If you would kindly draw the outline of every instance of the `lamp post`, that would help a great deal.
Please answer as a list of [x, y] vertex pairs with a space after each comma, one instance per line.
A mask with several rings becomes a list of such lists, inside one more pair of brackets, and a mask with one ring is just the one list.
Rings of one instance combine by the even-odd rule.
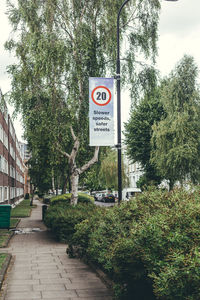
[[119, 29], [120, 15], [123, 8], [129, 0], [126, 0], [122, 5], [119, 10], [118, 12], [117, 23], [117, 68], [116, 72], [117, 86], [117, 137], [118, 157], [118, 205], [122, 199], [122, 174], [121, 155], [121, 101], [120, 74], [120, 44]]
[[[117, 138], [118, 158], [118, 205], [122, 199], [122, 172], [121, 153], [121, 95], [120, 78], [121, 74], [120, 73], [120, 39], [119, 34], [120, 30], [119, 29], [120, 15], [123, 8], [126, 4], [126, 3], [130, 1], [131, 0], [125, 0], [121, 6], [118, 12], [117, 21], [117, 66], [116, 70], [117, 88]], [[177, 0], [164, 0], [167, 1], [172, 1], [170, 2], [179, 1]]]

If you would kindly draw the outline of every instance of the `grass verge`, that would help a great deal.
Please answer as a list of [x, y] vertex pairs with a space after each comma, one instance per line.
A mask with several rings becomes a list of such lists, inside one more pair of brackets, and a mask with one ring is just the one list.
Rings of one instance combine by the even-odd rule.
[[11, 217], [10, 222], [10, 228], [16, 228], [20, 220], [19, 218], [14, 218], [12, 219]]
[[5, 262], [8, 255], [5, 253], [0, 253], [0, 270], [1, 270]]
[[11, 217], [18, 218], [18, 217], [20, 218], [29, 217], [31, 212], [31, 210], [33, 206], [30, 206], [30, 201], [29, 199], [25, 199], [14, 208], [11, 211]]
[[6, 272], [7, 269], [9, 265], [11, 259], [11, 255], [7, 253], [0, 253], [0, 291], [2, 286], [2, 285]]
[[7, 246], [10, 239], [13, 234], [13, 232], [6, 229], [1, 229], [0, 232], [0, 248], [2, 248]]

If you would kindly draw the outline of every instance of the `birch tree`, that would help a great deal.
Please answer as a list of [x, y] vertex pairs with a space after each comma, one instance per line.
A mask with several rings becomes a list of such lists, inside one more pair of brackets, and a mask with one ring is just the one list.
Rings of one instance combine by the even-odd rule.
[[[38, 118], [44, 118], [42, 121], [49, 130], [49, 137], [52, 142], [52, 151], [59, 153], [67, 158], [71, 176], [72, 196], [71, 203], [76, 205], [79, 176], [98, 160], [99, 148], [91, 149], [88, 145], [88, 77], [101, 77], [114, 75], [116, 56], [116, 22], [119, 9], [123, 2], [122, 0], [29, 0], [16, 0], [16, 5], [12, 4], [12, 0], [7, 0], [8, 6], [8, 15], [14, 32], [6, 44], [6, 49], [14, 52], [18, 60], [17, 64], [9, 66], [9, 71], [12, 81], [12, 89], [9, 97], [15, 107], [16, 113], [22, 113], [25, 130], [28, 135], [31, 129], [28, 125], [33, 112], [38, 112]], [[132, 0], [124, 7], [121, 17], [121, 42], [126, 35], [129, 47], [123, 60], [124, 64], [129, 72], [129, 76], [133, 82], [135, 78], [135, 63], [137, 59], [137, 54], [142, 53], [153, 60], [156, 49], [158, 14], [161, 3], [157, 0]], [[41, 99], [48, 99], [48, 115], [46, 105]], [[88, 153], [87, 162], [83, 161], [84, 153]]]

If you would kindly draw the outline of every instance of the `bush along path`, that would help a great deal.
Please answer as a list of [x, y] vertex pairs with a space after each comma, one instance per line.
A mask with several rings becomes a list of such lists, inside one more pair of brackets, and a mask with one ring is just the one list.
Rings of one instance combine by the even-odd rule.
[[29, 299], [57, 299], [62, 300], [67, 299], [76, 300], [80, 299], [85, 300], [109, 300], [113, 299], [111, 293], [91, 269], [78, 259], [70, 259], [66, 253], [66, 244], [59, 243], [52, 238], [51, 234], [46, 228], [42, 221], [42, 204], [35, 199], [33, 204], [37, 203], [37, 207], [33, 209], [30, 217], [21, 219], [19, 227], [24, 229], [24, 233], [28, 227], [34, 230], [24, 234], [16, 234], [11, 240], [8, 248], [4, 249], [13, 255], [5, 280], [3, 284], [0, 299], [2, 300]]
[[196, 186], [187, 191], [183, 189], [175, 189], [170, 192], [154, 189], [144, 192], [136, 198], [112, 208], [106, 208], [96, 207], [90, 203], [86, 205], [81, 203], [74, 207], [64, 201], [53, 201], [48, 210], [45, 219], [46, 224], [58, 239], [68, 243], [68, 253], [72, 258], [77, 255], [86, 259], [105, 272], [114, 283], [115, 296], [119, 299], [132, 300], [150, 299], [171, 300], [200, 300], [200, 294], [199, 284], [200, 272], [200, 187]]

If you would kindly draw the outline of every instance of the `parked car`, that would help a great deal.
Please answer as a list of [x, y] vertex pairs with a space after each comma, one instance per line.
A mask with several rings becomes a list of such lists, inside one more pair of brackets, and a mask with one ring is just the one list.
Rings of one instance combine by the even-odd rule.
[[112, 194], [108, 194], [104, 196], [102, 200], [102, 202], [115, 202], [115, 196]]
[[95, 201], [102, 201], [103, 197], [107, 194], [103, 193], [99, 192], [101, 193], [96, 193], [94, 196]]

